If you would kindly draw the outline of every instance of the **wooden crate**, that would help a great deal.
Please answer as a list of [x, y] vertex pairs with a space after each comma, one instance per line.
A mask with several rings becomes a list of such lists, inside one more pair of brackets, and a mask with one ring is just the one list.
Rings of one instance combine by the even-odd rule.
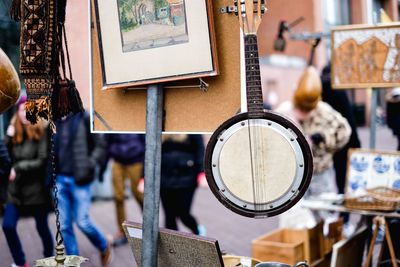
[[268, 261], [284, 263], [291, 265], [294, 265], [299, 262], [305, 260], [304, 250], [305, 240], [306, 236], [304, 230], [291, 229], [283, 228], [284, 229], [279, 229], [262, 236], [253, 240], [252, 241], [252, 257], [258, 259], [262, 261]]
[[243, 256], [229, 255], [224, 255], [223, 257], [222, 255], [224, 266], [225, 267], [245, 266], [249, 266], [253, 267], [262, 261], [260, 261], [260, 260], [248, 257]]

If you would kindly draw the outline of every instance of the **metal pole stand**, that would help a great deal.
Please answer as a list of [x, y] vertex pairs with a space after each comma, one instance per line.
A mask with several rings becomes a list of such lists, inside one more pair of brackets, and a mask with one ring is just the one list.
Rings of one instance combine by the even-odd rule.
[[146, 127], [146, 143], [144, 169], [144, 193], [143, 216], [142, 256], [141, 261], [141, 265], [144, 267], [157, 267], [157, 248], [158, 240], [159, 218], [160, 181], [161, 165], [161, 141], [163, 110], [163, 89], [161, 85], [150, 85], [147, 89]]
[[378, 89], [374, 88], [372, 88], [371, 102], [370, 121], [370, 143], [369, 148], [371, 149], [375, 149], [376, 145], [376, 122], [377, 118], [376, 113], [378, 98]]

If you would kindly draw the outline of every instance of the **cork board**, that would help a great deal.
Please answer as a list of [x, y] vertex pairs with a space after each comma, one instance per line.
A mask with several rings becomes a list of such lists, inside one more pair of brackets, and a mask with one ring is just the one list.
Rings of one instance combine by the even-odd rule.
[[[199, 87], [199, 79], [191, 79], [161, 84], [164, 88], [164, 115], [163, 132], [212, 132], [223, 122], [234, 115], [240, 108], [240, 29], [237, 17], [233, 14], [220, 14], [220, 8], [231, 4], [231, 0], [212, 1], [213, 16], [216, 40], [217, 56], [220, 75], [201, 78], [209, 85], [205, 93]], [[119, 89], [102, 90], [102, 73], [99, 55], [99, 50], [95, 20], [95, 15], [92, 1], [92, 81], [91, 114], [94, 132], [144, 132], [146, 121], [146, 89], [127, 90]]]
[[[219, 267], [224, 266], [221, 254], [217, 240], [214, 239], [162, 228], [159, 228], [159, 239], [157, 251], [158, 252], [157, 265], [160, 266], [172, 266], [177, 267], [196, 266]], [[137, 265], [141, 267], [142, 237], [142, 225], [137, 223], [127, 221], [123, 223], [123, 227], [128, 240]]]
[[343, 26], [333, 28], [331, 33], [332, 55], [332, 88], [365, 88], [372, 87], [376, 88], [383, 87], [392, 87], [400, 85], [400, 23], [391, 23], [372, 26], [360, 25]]

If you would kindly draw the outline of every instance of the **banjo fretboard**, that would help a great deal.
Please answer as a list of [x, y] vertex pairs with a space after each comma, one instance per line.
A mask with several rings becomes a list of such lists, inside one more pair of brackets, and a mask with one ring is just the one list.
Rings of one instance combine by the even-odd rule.
[[256, 118], [262, 116], [263, 112], [263, 101], [261, 85], [260, 70], [258, 54], [257, 36], [250, 34], [245, 36], [244, 40], [245, 44], [245, 55], [246, 77], [246, 84], [247, 106], [250, 119], [251, 118]]

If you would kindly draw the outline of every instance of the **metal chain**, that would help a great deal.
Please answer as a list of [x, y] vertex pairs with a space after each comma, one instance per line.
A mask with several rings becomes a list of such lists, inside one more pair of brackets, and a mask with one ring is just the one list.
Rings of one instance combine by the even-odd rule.
[[[51, 150], [52, 172], [52, 180], [53, 200], [54, 210], [56, 218], [56, 226], [57, 230], [55, 239], [58, 247], [63, 244], [63, 238], [59, 219], [58, 198], [58, 189], [56, 183], [56, 168], [55, 159], [56, 157], [54, 149], [54, 136], [56, 131], [55, 126], [53, 120], [53, 102], [50, 105], [50, 117], [49, 122], [52, 127], [51, 136]], [[52, 30], [53, 34], [53, 39], [52, 48], [57, 47], [57, 49], [53, 49], [51, 56], [53, 60], [58, 60], [59, 55], [57, 51], [60, 49], [54, 42], [57, 42], [57, 36], [54, 36], [57, 32], [57, 23], [54, 23], [58, 16], [54, 16], [53, 19], [53, 28]], [[55, 65], [50, 66], [50, 72], [47, 73], [48, 84], [51, 86], [55, 86], [55, 79], [53, 71], [51, 69]], [[53, 10], [53, 14], [56, 13], [58, 5], [57, 0], [53, 0], [54, 2]], [[48, 47], [46, 45], [46, 56], [48, 51]], [[52, 3], [52, 1], [49, 1], [48, 8]], [[55, 92], [51, 91], [50, 96]], [[58, 64], [55, 64], [57, 67], [58, 69]], [[48, 60], [48, 57], [45, 58]], [[45, 63], [49, 64], [48, 62]]]
[[57, 245], [61, 245], [63, 243], [63, 239], [59, 218], [58, 201], [57, 192], [58, 194], [58, 189], [56, 185], [56, 170], [55, 161], [54, 140], [54, 131], [52, 131], [51, 134], [51, 150], [52, 170], [52, 182], [53, 180], [52, 188], [54, 196], [53, 200], [54, 208], [56, 219], [56, 225], [57, 229], [56, 238]]

